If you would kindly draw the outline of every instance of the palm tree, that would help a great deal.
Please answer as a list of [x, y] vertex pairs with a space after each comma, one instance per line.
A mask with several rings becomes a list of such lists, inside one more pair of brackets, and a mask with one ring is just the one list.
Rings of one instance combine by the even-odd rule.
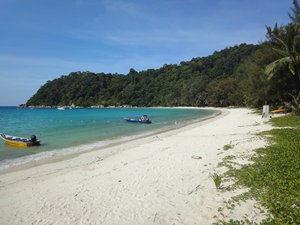
[[[298, 76], [300, 82], [300, 55], [299, 51], [300, 43], [300, 31], [299, 27], [294, 24], [290, 24], [283, 28], [283, 30], [283, 32], [277, 31], [271, 31], [268, 26], [268, 33], [272, 38], [275, 42], [274, 46], [272, 49], [282, 57], [266, 66], [266, 72], [269, 78], [270, 79], [283, 68], [288, 68], [290, 72], [294, 75]], [[284, 33], [280, 35], [274, 35], [277, 33]], [[278, 29], [282, 29], [282, 28], [275, 28]]]
[[287, 67], [291, 74], [296, 75], [299, 79], [299, 86], [300, 84], [300, 26], [299, 22], [300, 14], [299, 5], [297, 0], [293, 0], [294, 6], [292, 10], [294, 15], [289, 14], [290, 18], [292, 19], [292, 23], [285, 26], [278, 27], [276, 23], [274, 29], [267, 27], [267, 36], [270, 41], [273, 50], [278, 53], [281, 58], [267, 65], [265, 71], [269, 78], [270, 79], [282, 69]]

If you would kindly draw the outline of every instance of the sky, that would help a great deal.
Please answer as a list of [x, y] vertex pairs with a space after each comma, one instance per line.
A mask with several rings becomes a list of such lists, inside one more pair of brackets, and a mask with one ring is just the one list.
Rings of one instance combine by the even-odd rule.
[[76, 71], [84, 71], [127, 74], [131, 67], [138, 71], [154, 68], [159, 68], [165, 64], [177, 64], [183, 61], [187, 61], [195, 57], [203, 57], [225, 48], [243, 43], [256, 44], [265, 40], [266, 25], [285, 24], [289, 22], [288, 13], [292, 5], [292, 0], [127, 0], [0, 0], [0, 106], [11, 106], [25, 103], [45, 82]]

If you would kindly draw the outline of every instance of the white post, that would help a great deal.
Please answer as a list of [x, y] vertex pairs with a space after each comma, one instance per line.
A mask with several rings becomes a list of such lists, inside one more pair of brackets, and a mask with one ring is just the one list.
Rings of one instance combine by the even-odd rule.
[[263, 107], [263, 111], [262, 118], [269, 118], [269, 105], [264, 105]]

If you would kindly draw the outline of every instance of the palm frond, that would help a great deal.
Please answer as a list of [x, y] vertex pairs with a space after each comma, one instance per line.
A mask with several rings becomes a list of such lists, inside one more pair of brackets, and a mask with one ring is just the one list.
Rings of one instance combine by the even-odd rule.
[[292, 47], [295, 52], [297, 48], [297, 47], [299, 44], [300, 40], [300, 36], [299, 35], [295, 37], [293, 41], [293, 47]]
[[293, 3], [294, 7], [290, 9], [293, 11], [290, 13], [288, 13], [289, 18], [295, 23], [299, 23], [300, 21], [300, 8], [299, 4], [297, 0], [293, 0]]
[[286, 51], [276, 48], [272, 48], [275, 52], [284, 57], [288, 55], [287, 54]]
[[293, 58], [293, 62], [296, 64], [300, 64], [300, 55], [297, 55], [297, 56]]
[[293, 63], [289, 63], [288, 67], [290, 71], [292, 74], [293, 75], [297, 74], [296, 73], [295, 71], [296, 71], [295, 65]]
[[274, 37], [274, 39], [278, 41], [281, 45], [283, 45], [287, 53], [289, 50], [290, 50], [288, 44], [285, 43], [285, 41], [278, 37]]
[[291, 58], [289, 57], [285, 57], [280, 59], [279, 59], [273, 62], [266, 66], [265, 71], [265, 72], [267, 75], [269, 80], [277, 73], [278, 73], [281, 68], [288, 66], [291, 62]]
[[300, 90], [297, 96], [290, 94], [289, 94], [292, 98], [292, 100], [290, 104], [291, 108], [292, 108], [292, 112], [297, 115], [300, 115]]

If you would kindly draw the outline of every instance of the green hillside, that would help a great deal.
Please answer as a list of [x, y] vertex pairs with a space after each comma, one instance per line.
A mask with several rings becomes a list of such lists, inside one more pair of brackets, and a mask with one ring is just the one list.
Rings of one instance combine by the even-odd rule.
[[49, 81], [40, 88], [35, 95], [28, 100], [27, 105], [35, 106], [40, 105], [54, 106], [61, 105], [76, 105], [81, 106], [104, 105], [122, 105], [147, 106], [176, 106], [180, 105], [195, 106], [211, 105], [215, 106], [244, 105], [245, 101], [244, 97], [240, 89], [245, 76], [239, 73], [240, 66], [260, 48], [260, 46], [241, 44], [215, 53], [208, 57], [194, 58], [190, 61], [182, 62], [178, 64], [165, 65], [159, 69], [151, 69], [139, 72], [131, 68], [127, 75], [110, 74], [86, 72], [73, 72], [66, 76], [64, 75], [59, 78]]

